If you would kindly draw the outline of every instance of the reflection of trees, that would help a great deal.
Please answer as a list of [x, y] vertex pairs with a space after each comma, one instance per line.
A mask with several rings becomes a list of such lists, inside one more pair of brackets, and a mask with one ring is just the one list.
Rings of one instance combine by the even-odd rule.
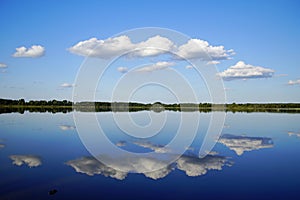
[[237, 112], [248, 112], [246, 113], [253, 112], [276, 112], [283, 113], [281, 112], [294, 113], [299, 113], [300, 111], [300, 104], [298, 103], [269, 103], [265, 104], [257, 103], [258, 104], [253, 103], [239, 104], [234, 103], [230, 104], [227, 104], [226, 107], [226, 111]]
[[277, 112], [300, 113], [300, 104], [294, 103], [280, 103], [258, 104], [249, 103], [245, 104], [241, 104], [231, 103], [233, 104], [220, 105], [208, 103], [202, 103], [198, 104], [192, 103], [168, 104], [164, 104], [159, 102], [152, 104], [148, 104], [129, 102], [112, 102], [114, 103], [106, 102], [77, 102], [73, 104], [73, 102], [65, 100], [60, 101], [58, 100], [48, 100], [50, 101], [43, 100], [31, 101], [33, 100], [27, 102], [23, 99], [16, 100], [6, 99], [0, 99], [0, 113], [4, 113], [15, 112], [23, 113], [28, 110], [30, 112], [50, 112], [54, 113], [59, 112], [69, 112], [75, 109], [75, 110], [85, 112], [104, 112], [108, 111], [119, 112], [134, 112], [138, 111], [149, 110], [157, 112], [160, 112], [164, 110], [175, 111], [192, 112], [196, 111], [203, 112], [219, 111], [240, 112]]
[[32, 112], [38, 112], [43, 113], [47, 112], [52, 113], [61, 113], [59, 112], [66, 113], [71, 112], [73, 110], [72, 107], [0, 107], [0, 114], [7, 113], [19, 113], [23, 114], [25, 111]]

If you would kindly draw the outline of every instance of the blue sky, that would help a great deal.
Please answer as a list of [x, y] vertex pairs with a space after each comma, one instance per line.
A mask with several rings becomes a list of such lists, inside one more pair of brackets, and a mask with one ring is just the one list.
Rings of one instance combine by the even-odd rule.
[[[300, 15], [298, 11], [300, 5], [299, 1], [173, 1], [150, 1], [144, 2], [134, 1], [26, 1], [2, 0], [0, 4], [1, 29], [0, 44], [0, 84], [1, 98], [50, 99], [72, 99], [72, 87], [75, 81], [76, 75], [85, 57], [73, 51], [67, 50], [80, 42], [95, 38], [99, 40], [105, 40], [121, 32], [131, 29], [145, 27], [159, 27], [176, 30], [192, 38], [207, 42], [212, 46], [223, 46], [226, 51], [232, 49], [236, 53], [215, 65], [220, 72], [224, 72], [223, 77], [228, 102], [300, 102], [300, 70], [299, 66], [300, 24]], [[158, 100], [166, 102], [174, 102], [173, 95], [156, 86], [146, 88], [137, 92], [135, 101], [151, 101]], [[208, 91], [201, 91], [204, 87], [200, 87], [201, 83], [193, 74], [193, 70], [183, 71], [185, 64], [181, 63], [177, 69], [183, 73], [200, 95]], [[231, 66], [237, 66], [238, 61], [243, 61], [243, 70], [248, 67], [252, 70], [259, 70], [260, 74], [256, 76], [247, 72], [244, 78], [236, 75], [235, 67], [230, 69]], [[105, 79], [107, 85], [111, 86], [110, 77], [114, 77], [114, 82], [124, 74], [112, 69]], [[102, 91], [95, 97], [99, 100], [109, 100], [109, 92]], [[203, 98], [199, 97], [200, 101], [209, 101], [209, 98]], [[24, 47], [27, 49], [19, 49], [18, 55], [16, 48]], [[125, 61], [118, 66], [129, 67], [124, 65]], [[155, 59], [156, 63], [164, 60]], [[33, 51], [25, 52], [32, 47]]]

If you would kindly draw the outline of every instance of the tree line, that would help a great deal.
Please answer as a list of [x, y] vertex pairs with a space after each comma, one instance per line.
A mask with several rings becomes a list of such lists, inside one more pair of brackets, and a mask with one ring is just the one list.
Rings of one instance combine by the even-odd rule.
[[63, 100], [62, 101], [56, 100], [48, 100], [50, 101], [42, 100], [31, 100], [26, 102], [24, 99], [15, 100], [9, 99], [0, 99], [0, 105], [5, 106], [72, 106], [72, 102], [71, 101]]
[[73, 103], [72, 101], [64, 100], [34, 100], [26, 101], [23, 99], [16, 100], [8, 99], [0, 99], [0, 113], [7, 112], [19, 112], [21, 113], [27, 110], [30, 112], [69, 112], [73, 111], [92, 112], [103, 112], [107, 111], [120, 112], [133, 112], [146, 110], [150, 110], [156, 112], [160, 112], [164, 110], [177, 111], [192, 111], [209, 112], [214, 111], [237, 112], [279, 112], [300, 113], [300, 103], [248, 103], [238, 104], [234, 103], [222, 105], [221, 104], [203, 103], [191, 103], [169, 104], [165, 104], [160, 102], [150, 103], [144, 104], [146, 103], [126, 102], [79, 102]]

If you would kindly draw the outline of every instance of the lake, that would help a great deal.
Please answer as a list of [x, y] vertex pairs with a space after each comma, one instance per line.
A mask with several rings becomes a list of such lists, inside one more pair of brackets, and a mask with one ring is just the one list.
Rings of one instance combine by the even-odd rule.
[[[96, 113], [80, 113], [78, 117], [75, 112], [65, 113], [38, 113], [25, 111], [25, 113], [8, 113], [0, 115], [0, 199], [182, 199], [299, 199], [300, 175], [300, 114], [274, 113], [227, 113], [221, 137], [212, 139], [216, 142], [205, 157], [199, 157], [199, 152], [204, 143], [212, 113], [185, 112], [187, 113], [167, 111], [156, 113], [152, 111], [146, 111], [127, 113], [102, 112]], [[124, 117], [130, 116], [130, 122], [134, 122], [135, 127], [131, 126]], [[100, 125], [94, 124], [88, 117], [96, 119]], [[164, 146], [174, 141], [174, 146]], [[181, 123], [184, 114], [185, 126]], [[154, 122], [159, 125], [148, 126]], [[180, 138], [175, 139], [178, 134], [182, 134]], [[119, 118], [121, 119], [117, 124], [115, 120]], [[183, 133], [177, 133], [180, 128]], [[99, 130], [105, 134], [100, 135]], [[200, 121], [195, 121], [198, 116]]]

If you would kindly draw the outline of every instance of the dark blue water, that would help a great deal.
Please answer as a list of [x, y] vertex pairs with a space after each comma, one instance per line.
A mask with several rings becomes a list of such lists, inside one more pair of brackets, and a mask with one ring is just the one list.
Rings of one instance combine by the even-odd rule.
[[[82, 134], [91, 135], [96, 134], [92, 130], [79, 134], [72, 113], [65, 114], [37, 113], [13, 113], [0, 115], [0, 199], [169, 199], [299, 199], [300, 175], [300, 114], [243, 113], [227, 114], [221, 137], [217, 141], [212, 151], [205, 158], [199, 158], [198, 153], [203, 141], [211, 113], [201, 114], [197, 135], [193, 139], [192, 143], [182, 155], [178, 155], [173, 151], [163, 147], [174, 138], [180, 123], [180, 112], [167, 112], [168, 117], [159, 133], [151, 137], [142, 139], [128, 135], [113, 122], [112, 113], [97, 113], [96, 115], [108, 139], [119, 148], [130, 152], [141, 153], [157, 151], [156, 157], [124, 157], [106, 152], [101, 155], [111, 161], [110, 165], [106, 165], [93, 157], [85, 147]], [[142, 126], [148, 124], [150, 119], [145, 111], [141, 113], [132, 113], [132, 120]], [[164, 159], [174, 155], [178, 156], [174, 162], [169, 163]], [[49, 190], [57, 190], [55, 194], [49, 196]], [[95, 141], [95, 144], [104, 145], [104, 141]], [[189, 138], [189, 129], [185, 133]], [[159, 170], [151, 171], [159, 166]]]

